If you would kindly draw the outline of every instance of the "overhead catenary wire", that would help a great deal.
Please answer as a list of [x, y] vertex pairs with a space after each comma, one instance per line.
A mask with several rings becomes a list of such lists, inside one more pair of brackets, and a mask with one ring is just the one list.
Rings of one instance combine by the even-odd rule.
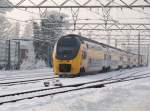
[[[20, 21], [20, 22], [26, 22], [26, 21]], [[17, 7], [16, 9], [20, 9]], [[16, 21], [19, 21], [19, 20], [16, 20]], [[24, 10], [25, 12], [26, 10]], [[12, 18], [13, 21], [13, 18]], [[30, 13], [30, 12], [29, 13]], [[31, 12], [32, 13], [32, 12]], [[15, 20], [15, 19], [14, 19]], [[30, 21], [30, 20], [29, 21]]]

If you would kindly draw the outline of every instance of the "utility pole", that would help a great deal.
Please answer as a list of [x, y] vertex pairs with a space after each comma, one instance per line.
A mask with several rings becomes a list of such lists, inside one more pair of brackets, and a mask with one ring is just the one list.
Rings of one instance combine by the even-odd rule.
[[147, 67], [149, 64], [149, 50], [150, 44], [148, 44], [147, 47]]
[[116, 38], [115, 40], [115, 45], [116, 49], [118, 44], [116, 43], [118, 42]]
[[138, 67], [140, 64], [140, 33], [139, 31], [138, 38]]
[[48, 61], [48, 65], [50, 68], [51, 64], [51, 44], [49, 44], [48, 47], [48, 59], [47, 57]]
[[7, 44], [8, 42], [8, 54], [7, 65], [6, 69], [9, 70], [10, 70], [11, 66], [11, 59], [10, 46], [10, 40], [8, 40]]
[[21, 57], [20, 52], [20, 41], [17, 42], [18, 50], [18, 58], [17, 69], [20, 69], [21, 58], [20, 55]]

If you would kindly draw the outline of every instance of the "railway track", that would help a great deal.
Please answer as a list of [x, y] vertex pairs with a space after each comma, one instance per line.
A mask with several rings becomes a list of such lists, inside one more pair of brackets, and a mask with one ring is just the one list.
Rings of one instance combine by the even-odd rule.
[[11, 71], [3, 71], [1, 72], [0, 70], [0, 75], [4, 77], [7, 76], [19, 76], [23, 74], [29, 76], [32, 74], [32, 75], [36, 75], [40, 74], [44, 72], [45, 74], [48, 73], [52, 72], [52, 70], [49, 70], [49, 69], [45, 71], [45, 69], [41, 70], [36, 70], [38, 69], [34, 70], [24, 70], [20, 71], [18, 70], [17, 72], [13, 70]]
[[41, 80], [46, 80], [50, 79], [57, 78], [57, 76], [51, 76], [49, 75], [53, 73], [34, 73], [33, 75], [29, 74], [25, 75], [13, 76], [15, 75], [12, 76], [0, 78], [0, 86], [10, 86], [20, 84], [24, 84], [33, 83], [37, 82]]
[[0, 78], [0, 81], [8, 81], [18, 79], [22, 79], [35, 78], [35, 76], [38, 77], [49, 76], [50, 74], [54, 74], [52, 73], [45, 73], [47, 74], [43, 73], [37, 73], [37, 76], [36, 74], [30, 75], [32, 74], [28, 75], [22, 75], [24, 76], [20, 75], [22, 76], [19, 75], [15, 76], [11, 76], [9, 75], [8, 77], [4, 77]]
[[86, 82], [82, 83], [75, 84], [62, 86], [58, 86], [49, 88], [45, 88], [36, 90], [20, 92], [11, 94], [0, 95], [0, 104], [9, 103], [18, 101], [26, 99], [31, 99], [37, 97], [42, 97], [46, 96], [59, 94], [67, 92], [79, 90], [89, 88], [99, 88], [103, 87], [108, 84], [116, 83], [126, 81], [138, 79], [148, 77], [150, 77], [150, 73], [147, 73], [135, 75], [136, 74], [140, 72], [143, 72], [141, 71], [137, 71], [130, 73], [128, 76], [124, 77], [120, 77], [121, 74], [118, 74], [118, 76], [114, 76], [99, 80]]
[[55, 79], [59, 77], [55, 76], [53, 77], [45, 77], [33, 79], [21, 80], [14, 81], [8, 82], [0, 82], [0, 86], [8, 86], [17, 85], [24, 84], [35, 83], [39, 81], [46, 80]]
[[[7, 79], [5, 80], [6, 79], [2, 79], [0, 78], [1, 83], [0, 81], [0, 86], [8, 86], [17, 85], [24, 84], [35, 83], [39, 81], [46, 80], [54, 79], [58, 78], [58, 76], [50, 77], [49, 76], [47, 77], [48, 76], [44, 77], [41, 75], [39, 76], [37, 75], [36, 77], [40, 77], [38, 78], [34, 79], [36, 78], [30, 79], [24, 79], [24, 77], [23, 76], [16, 78], [19, 79], [14, 81], [14, 79], [14, 78]], [[125, 73], [129, 71], [126, 71], [120, 74], [121, 75]], [[7, 81], [9, 80], [13, 80], [13, 81]], [[136, 72], [138, 72], [137, 70]], [[42, 79], [41, 77], [42, 76]], [[5, 82], [2, 82], [3, 81]]]

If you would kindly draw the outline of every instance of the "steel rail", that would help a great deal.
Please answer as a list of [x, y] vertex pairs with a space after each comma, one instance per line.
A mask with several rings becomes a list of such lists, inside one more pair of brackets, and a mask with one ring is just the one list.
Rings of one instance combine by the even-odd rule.
[[18, 85], [22, 84], [25, 84], [34, 83], [42, 80], [46, 80], [55, 79], [59, 77], [46, 77], [44, 78], [30, 79], [26, 80], [22, 80], [9, 82], [0, 82], [0, 86], [10, 86], [20, 84]]

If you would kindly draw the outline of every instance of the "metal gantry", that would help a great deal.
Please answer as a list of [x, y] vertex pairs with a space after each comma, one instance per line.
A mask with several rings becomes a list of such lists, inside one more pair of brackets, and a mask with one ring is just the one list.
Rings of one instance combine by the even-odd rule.
[[[14, 5], [8, 6], [2, 5], [4, 6], [0, 6], [0, 8], [132, 8], [130, 9], [135, 8], [150, 8], [150, 4], [148, 0], [144, 0], [143, 3], [144, 4], [139, 4], [140, 0], [134, 0], [129, 3], [128, 1], [124, 0], [104, 0], [104, 2], [100, 0], [83, 0], [85, 1], [81, 0], [61, 0], [63, 1], [57, 0], [41, 0], [38, 2], [37, 0], [36, 2], [32, 0], [20, 0], [19, 2]], [[27, 2], [31, 4], [27, 5], [25, 5], [23, 4]], [[95, 4], [93, 4], [93, 1], [97, 3]], [[9, 0], [10, 2], [14, 0]], [[48, 5], [45, 5], [46, 4]], [[71, 4], [73, 5], [70, 5]]]
[[[66, 29], [59, 28], [61, 29], [52, 29], [55, 30], [80, 30], [84, 31], [88, 30], [105, 31], [110, 32], [113, 30], [117, 31], [130, 30], [134, 31], [145, 30], [150, 30], [149, 24], [143, 23], [119, 23], [119, 20], [117, 23], [110, 15], [110, 9], [113, 8], [120, 8], [120, 9], [124, 8], [128, 8], [132, 10], [135, 8], [142, 8], [142, 9], [146, 8], [150, 8], [150, 4], [148, 0], [144, 0], [142, 3], [140, 0], [133, 0], [129, 2], [130, 1], [122, 0], [102, 0], [104, 1], [98, 0], [57, 0], [41, 0], [37, 1], [31, 0], [21, 0], [15, 4], [11, 5], [0, 5], [0, 8], [15, 8], [19, 9], [22, 8], [26, 10], [30, 8], [35, 8], [39, 10], [40, 15], [42, 15], [46, 13], [47, 9], [56, 8], [60, 9], [67, 8], [71, 9], [72, 17], [73, 20], [72, 27]], [[79, 14], [80, 8], [84, 8], [92, 11], [93, 7], [94, 8], [102, 9], [103, 14], [102, 16], [104, 23], [78, 23]], [[43, 10], [43, 8], [46, 10], [42, 11], [41, 12], [41, 7]], [[98, 16], [100, 14], [98, 10], [97, 12]], [[109, 21], [111, 21], [114, 23], [109, 23]], [[8, 0], [11, 2], [14, 0]], [[28, 2], [27, 4], [25, 3]], [[138, 10], [133, 10], [136, 11]]]
[[[104, 23], [77, 23], [76, 21], [76, 24], [77, 26], [75, 30], [93, 30], [104, 31], [119, 30], [131, 30], [135, 31], [133, 30], [137, 31], [142, 30], [149, 31], [150, 29], [150, 23], [117, 23], [119, 24], [113, 23], [107, 23], [107, 30], [106, 28], [106, 24]], [[59, 30], [63, 29], [64, 30], [74, 30], [74, 23], [70, 23], [70, 25], [73, 27], [67, 28], [54, 28], [56, 29], [52, 28], [48, 28], [48, 29]], [[52, 24], [56, 24], [56, 25], [60, 23], [49, 23]]]

